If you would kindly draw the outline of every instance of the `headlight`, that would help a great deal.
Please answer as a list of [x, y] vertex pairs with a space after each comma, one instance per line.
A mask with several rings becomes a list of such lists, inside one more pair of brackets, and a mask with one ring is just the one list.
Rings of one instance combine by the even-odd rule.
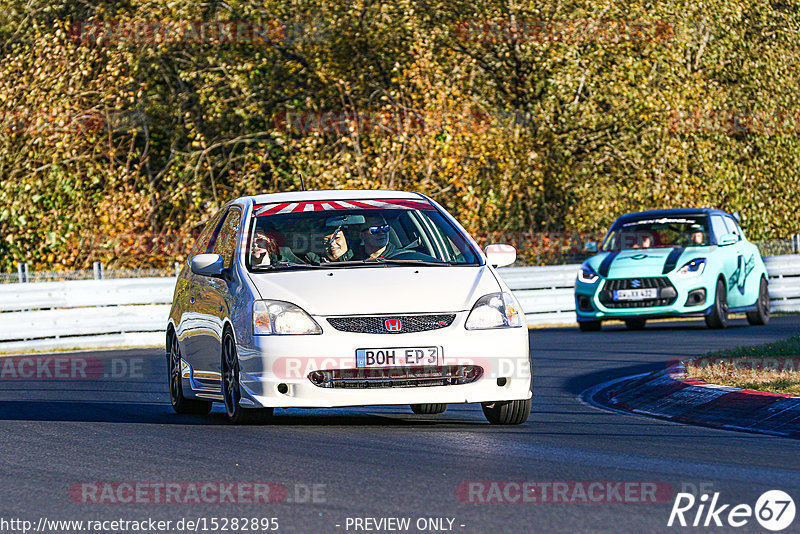
[[253, 334], [258, 335], [296, 335], [321, 334], [323, 329], [303, 310], [297, 306], [288, 302], [267, 300], [265, 301], [255, 301], [253, 305]]
[[594, 283], [599, 279], [599, 275], [595, 271], [588, 262], [584, 262], [581, 266], [578, 272], [578, 281], [585, 283]]
[[677, 271], [676, 275], [683, 278], [688, 278], [698, 276], [702, 274], [704, 270], [706, 263], [706, 258], [699, 258], [691, 261], [687, 263], [683, 266]]
[[467, 330], [487, 329], [513, 327], [518, 327], [522, 326], [522, 318], [519, 310], [516, 305], [512, 296], [508, 292], [490, 294], [482, 297], [476, 302], [467, 319], [465, 326]]

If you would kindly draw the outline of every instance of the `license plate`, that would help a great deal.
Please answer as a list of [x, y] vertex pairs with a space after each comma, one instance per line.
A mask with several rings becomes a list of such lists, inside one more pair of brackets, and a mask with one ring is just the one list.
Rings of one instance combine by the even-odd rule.
[[356, 364], [358, 368], [389, 367], [428, 366], [435, 366], [440, 364], [443, 356], [443, 352], [441, 347], [404, 347], [402, 348], [382, 348], [360, 349], [356, 349]]
[[613, 290], [613, 298], [615, 301], [622, 300], [637, 300], [658, 299], [658, 288], [645, 288], [643, 289]]

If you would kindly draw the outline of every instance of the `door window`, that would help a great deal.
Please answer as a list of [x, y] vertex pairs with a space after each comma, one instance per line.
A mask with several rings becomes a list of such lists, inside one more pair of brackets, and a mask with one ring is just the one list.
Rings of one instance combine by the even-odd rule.
[[741, 241], [742, 236], [737, 224], [731, 217], [724, 217], [724, 221], [726, 225], [728, 233], [737, 235]]
[[716, 243], [718, 244], [723, 236], [729, 233], [729, 232], [723, 220], [723, 217], [718, 215], [712, 215], [711, 220], [712, 229]]
[[221, 227], [215, 243], [214, 244], [213, 253], [221, 255], [224, 261], [224, 267], [227, 269], [231, 268], [236, 247], [236, 243], [241, 223], [241, 211], [237, 208], [231, 208], [228, 213]]
[[201, 233], [195, 242], [189, 255], [189, 260], [199, 254], [207, 253], [212, 237], [217, 229], [222, 216], [225, 212], [222, 209], [213, 216], [203, 229]]

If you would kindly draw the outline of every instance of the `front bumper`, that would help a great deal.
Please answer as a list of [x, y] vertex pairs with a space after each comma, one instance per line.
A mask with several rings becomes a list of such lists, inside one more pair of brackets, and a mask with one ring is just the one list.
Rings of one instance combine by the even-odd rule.
[[[691, 278], [679, 278], [673, 274], [649, 277], [633, 277], [622, 279], [613, 279], [601, 278], [593, 284], [576, 281], [575, 300], [576, 315], [579, 322], [588, 321], [636, 318], [668, 318], [706, 315], [712, 307], [715, 296], [716, 278], [703, 276]], [[628, 287], [618, 282], [635, 279], [643, 280], [660, 280], [654, 284], [658, 290], [658, 298], [646, 301], [615, 301], [612, 296], [615, 287]]]
[[[527, 327], [471, 331], [464, 329], [465, 313], [459, 313], [449, 327], [427, 332], [392, 334], [366, 334], [336, 331], [324, 317], [313, 317], [323, 327], [323, 334], [306, 336], [253, 336], [252, 342], [238, 347], [241, 372], [242, 405], [256, 407], [330, 407], [435, 403], [469, 403], [529, 399], [533, 393]], [[404, 385], [396, 387], [322, 387], [312, 382], [309, 375], [315, 371], [356, 369], [356, 350], [372, 348], [429, 347], [442, 347], [444, 365], [456, 366], [480, 366], [483, 373], [473, 382], [454, 385]]]

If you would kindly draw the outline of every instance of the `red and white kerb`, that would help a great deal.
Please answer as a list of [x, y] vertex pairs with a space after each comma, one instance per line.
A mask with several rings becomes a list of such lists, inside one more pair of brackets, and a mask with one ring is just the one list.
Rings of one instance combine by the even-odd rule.
[[351, 200], [343, 201], [294, 202], [275, 203], [256, 205], [253, 212], [256, 217], [278, 214], [319, 211], [326, 211], [360, 209], [409, 209], [432, 210], [433, 206], [426, 201], [406, 200]]

